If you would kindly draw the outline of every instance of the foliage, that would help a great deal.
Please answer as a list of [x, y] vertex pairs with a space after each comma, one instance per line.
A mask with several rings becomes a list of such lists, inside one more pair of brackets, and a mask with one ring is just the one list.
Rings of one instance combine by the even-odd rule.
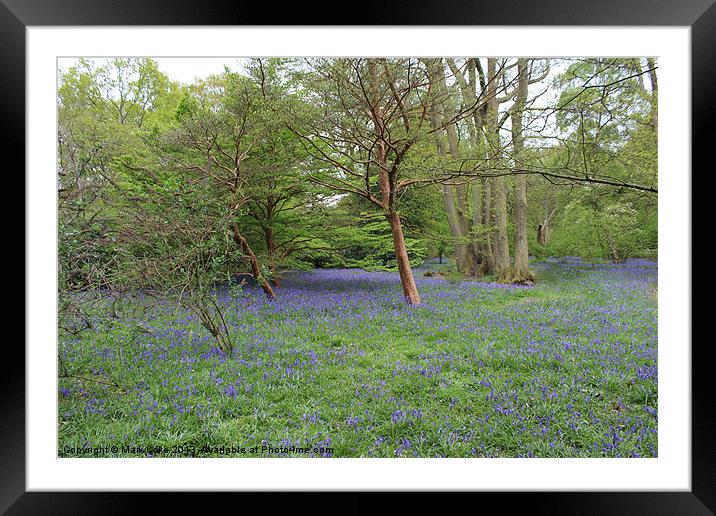
[[[384, 218], [371, 217], [370, 213], [361, 213], [359, 218], [363, 224], [342, 227], [336, 230], [332, 239], [343, 264], [350, 267], [358, 267], [367, 270], [395, 270], [397, 266], [389, 224]], [[426, 256], [425, 250], [418, 239], [407, 237], [406, 242], [407, 251], [412, 264], [416, 266], [420, 265]]]
[[[452, 253], [454, 247], [495, 237], [495, 227], [472, 224], [464, 239], [450, 235], [437, 172], [455, 165], [448, 156], [438, 156], [427, 124], [420, 125], [425, 71], [418, 60], [323, 60], [247, 59], [244, 74], [227, 71], [186, 86], [171, 82], [151, 59], [82, 60], [60, 77], [59, 98], [60, 265], [61, 289], [137, 287], [150, 278], [165, 281], [163, 288], [175, 288], [190, 269], [197, 273], [191, 288], [228, 280], [251, 267], [230, 237], [231, 224], [236, 222], [257, 256], [265, 277], [278, 279], [283, 271], [321, 266], [395, 267], [388, 225], [365, 197], [348, 198], [327, 187], [345, 181], [369, 195], [381, 197], [375, 174], [367, 183], [360, 177], [373, 134], [368, 113], [362, 113], [368, 92], [392, 108], [389, 137], [408, 149], [400, 164], [400, 180], [416, 184], [401, 188], [391, 209], [399, 210], [411, 260], [416, 266], [426, 257]], [[649, 122], [653, 110], [643, 76], [635, 74], [635, 60], [573, 59], [557, 75], [557, 129], [561, 135], [558, 145], [537, 146], [534, 130], [540, 114], [528, 116], [524, 165], [545, 170], [576, 170], [592, 176], [656, 186], [656, 132]], [[656, 248], [656, 196], [605, 185], [550, 182], [538, 176], [528, 177], [529, 245], [535, 255], [564, 254], [622, 259], [634, 255], [654, 256]], [[482, 144], [470, 136], [478, 127], [469, 116], [456, 121], [459, 149], [472, 160], [479, 159]], [[466, 107], [458, 84], [447, 84], [446, 103], [453, 112]], [[373, 85], [377, 73], [405, 93], [405, 121], [391, 88]], [[552, 242], [545, 247], [536, 242], [536, 226], [551, 215]], [[470, 198], [462, 208], [466, 218], [479, 207], [479, 200]], [[507, 203], [512, 210], [512, 178], [506, 177]], [[340, 132], [340, 138], [328, 138], [332, 128]]]

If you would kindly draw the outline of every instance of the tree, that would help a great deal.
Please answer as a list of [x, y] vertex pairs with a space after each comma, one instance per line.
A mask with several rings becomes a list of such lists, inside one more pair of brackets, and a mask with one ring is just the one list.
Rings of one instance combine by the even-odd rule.
[[424, 134], [423, 130], [428, 117], [428, 107], [421, 95], [427, 83], [423, 70], [416, 59], [322, 59], [307, 61], [311, 73], [300, 73], [303, 85], [308, 91], [308, 101], [314, 101], [317, 109], [288, 126], [305, 142], [307, 151], [317, 160], [329, 166], [311, 177], [311, 181], [340, 193], [358, 195], [366, 199], [382, 212], [389, 224], [404, 297], [409, 304], [420, 304], [420, 299], [411, 268], [398, 208], [400, 193], [413, 184], [412, 178], [405, 177], [404, 164], [410, 150]]
[[[656, 68], [653, 59], [645, 71], [638, 61], [627, 59], [585, 59], [574, 61], [559, 78], [562, 90], [557, 113], [558, 126], [565, 135], [561, 140], [560, 165], [566, 170], [580, 173], [585, 180], [581, 195], [574, 196], [571, 203], [580, 202], [591, 216], [579, 216], [580, 222], [591, 221], [594, 230], [590, 233], [603, 251], [603, 255], [616, 262], [622, 261], [633, 251], [633, 245], [642, 239], [634, 237], [639, 225], [649, 224], [642, 215], [656, 216], [656, 196], [638, 194], [638, 190], [656, 192], [657, 167], [656, 154], [656, 107], [655, 100], [658, 90], [646, 91], [642, 76], [648, 73], [652, 79], [653, 88], [656, 84]], [[570, 213], [582, 213], [573, 204]]]
[[[442, 59], [424, 59], [429, 76], [431, 95], [431, 123], [439, 157], [445, 158], [449, 155], [452, 160], [459, 160], [460, 156], [457, 131], [455, 125], [452, 121], [457, 115], [456, 111], [449, 103], [451, 97], [448, 91], [443, 63]], [[464, 180], [459, 180], [455, 186], [449, 181], [442, 181], [441, 185], [443, 202], [451, 234], [454, 240], [455, 257], [458, 271], [467, 276], [474, 275], [478, 266], [478, 258], [470, 237], [470, 221], [467, 211], [467, 186]], [[444, 130], [447, 140], [447, 150], [443, 134]]]
[[[505, 65], [498, 67], [496, 58], [488, 58], [487, 72], [488, 76], [486, 128], [488, 147], [488, 170], [499, 170], [502, 166], [502, 146], [499, 133], [500, 126], [499, 115], [499, 102], [496, 92], [497, 86], [502, 80]], [[495, 274], [500, 278], [510, 268], [510, 260], [509, 241], [507, 227], [507, 199], [506, 188], [503, 176], [499, 175], [492, 179], [491, 187], [494, 207], [494, 217], [495, 233], [493, 249]]]
[[243, 221], [249, 235], [255, 236], [257, 241], [263, 241], [266, 262], [270, 271], [271, 282], [274, 287], [280, 286], [281, 269], [287, 265], [300, 266], [302, 262], [292, 258], [299, 254], [325, 248], [325, 242], [316, 236], [321, 232], [321, 212], [325, 206], [322, 200], [329, 192], [307, 180], [312, 164], [298, 136], [288, 128], [286, 121], [292, 107], [301, 106], [301, 98], [291, 88], [287, 75], [287, 61], [282, 59], [253, 59], [248, 64], [251, 79], [259, 86], [263, 103], [271, 112], [270, 119], [264, 121], [265, 129], [263, 135], [252, 148], [243, 164], [247, 179], [245, 190], [252, 192]]
[[[514, 265], [507, 278], [502, 278], [512, 282], [530, 282], [534, 279], [529, 271], [528, 259], [529, 255], [527, 233], [527, 217], [528, 213], [527, 198], [527, 183], [525, 175], [515, 175], [515, 208]], [[521, 57], [518, 61], [518, 86], [514, 104], [511, 110], [513, 158], [516, 163], [521, 163], [524, 150], [524, 137], [523, 117], [528, 94], [528, 60]]]
[[276, 296], [256, 255], [239, 225], [239, 217], [257, 197], [248, 187], [250, 170], [243, 166], [251, 151], [271, 130], [270, 111], [264, 106], [258, 86], [246, 77], [227, 71], [221, 76], [215, 76], [194, 86], [192, 91], [185, 96], [177, 111], [178, 127], [166, 135], [162, 151], [163, 156], [169, 166], [189, 184], [203, 184], [210, 189], [221, 207], [216, 217], [226, 222], [236, 245], [240, 248], [249, 263], [252, 275], [270, 300]]
[[[652, 253], [656, 248], [656, 196], [656, 179], [657, 69], [655, 59], [568, 59], [556, 62], [560, 72], [553, 83], [530, 88], [547, 77], [550, 62], [524, 58], [368, 59], [246, 60], [248, 74], [227, 72], [184, 87], [168, 80], [151, 59], [82, 61], [61, 77], [59, 103], [60, 278], [63, 292], [148, 285], [156, 291], [208, 292], [214, 282], [225, 281], [248, 269], [271, 300], [284, 269], [331, 265], [398, 268], [405, 300], [414, 305], [421, 302], [410, 267], [427, 255], [454, 250], [459, 272], [469, 277], [490, 274], [503, 282], [529, 282], [528, 253], [571, 252], [620, 261], [636, 253]], [[208, 297], [195, 305], [213, 317], [205, 323], [210, 332], [222, 330]], [[539, 106], [536, 100], [550, 88], [559, 97]]]
[[128, 185], [120, 164], [145, 159], [151, 152], [147, 144], [150, 135], [164, 125], [167, 114], [174, 112], [177, 90], [151, 59], [110, 59], [98, 65], [83, 59], [59, 77], [58, 106], [58, 147], [59, 257], [61, 292], [71, 289], [85, 289], [89, 287], [116, 288], [116, 232], [118, 225], [116, 214], [117, 197]]

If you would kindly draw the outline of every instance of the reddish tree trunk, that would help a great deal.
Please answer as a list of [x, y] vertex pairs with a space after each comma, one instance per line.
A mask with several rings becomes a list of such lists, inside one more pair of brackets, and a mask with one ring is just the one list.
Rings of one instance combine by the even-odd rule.
[[399, 215], [397, 212], [391, 212], [386, 215], [390, 224], [400, 278], [404, 295], [407, 302], [412, 305], [419, 305], [421, 301], [411, 269]]
[[[369, 86], [372, 103], [370, 102], [376, 140], [375, 151], [375, 160], [378, 167], [379, 186], [381, 194], [381, 206], [390, 223], [395, 253], [404, 296], [407, 302], [412, 305], [420, 305], [420, 299], [411, 269], [399, 216], [395, 209], [396, 178], [398, 161], [393, 162], [393, 166], [389, 168], [387, 163], [388, 145], [384, 138], [385, 130], [383, 115], [383, 110], [380, 105], [379, 85], [378, 72], [374, 60], [370, 59], [369, 64], [371, 81]], [[406, 151], [408, 146], [400, 153], [396, 152], [396, 161]]]
[[276, 249], [275, 242], [273, 236], [273, 230], [270, 226], [265, 228], [265, 236], [268, 255], [269, 265], [271, 272], [272, 277], [271, 282], [275, 287], [280, 287], [280, 278], [278, 274], [276, 265], [275, 260], [275, 253]]
[[252, 271], [252, 275], [263, 290], [268, 298], [272, 300], [276, 298], [276, 296], [270, 284], [261, 273], [259, 264], [255, 254], [244, 237], [240, 232], [237, 225], [233, 223], [232, 227], [234, 240], [238, 244], [249, 259]]

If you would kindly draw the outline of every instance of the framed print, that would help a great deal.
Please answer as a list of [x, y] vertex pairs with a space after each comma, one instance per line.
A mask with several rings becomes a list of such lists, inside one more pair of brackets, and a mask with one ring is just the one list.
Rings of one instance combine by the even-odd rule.
[[[362, 6], [349, 21], [314, 20], [314, 11], [290, 7], [265, 18], [264, 8], [213, 3], [63, 2], [1, 0], [0, 13], [6, 151], [25, 148], [26, 224], [26, 347], [4, 376], [2, 506], [10, 514], [127, 513], [160, 490], [167, 505], [183, 504], [183, 491], [221, 491], [228, 499], [255, 491], [302, 491], [300, 499], [322, 491], [460, 491], [465, 496], [504, 496], [533, 513], [709, 514], [715, 511], [713, 417], [706, 344], [691, 338], [691, 168], [709, 149], [714, 102], [711, 97], [716, 9], [709, 1], [604, 4], [478, 5]], [[352, 503], [365, 508], [364, 495], [352, 494]]]

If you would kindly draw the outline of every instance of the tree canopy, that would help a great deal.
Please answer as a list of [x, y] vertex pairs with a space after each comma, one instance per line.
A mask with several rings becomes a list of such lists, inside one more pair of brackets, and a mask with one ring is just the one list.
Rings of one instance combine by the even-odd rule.
[[651, 58], [517, 59], [507, 58], [429, 58], [244, 59], [238, 71], [230, 70], [186, 84], [172, 81], [151, 58], [118, 58], [101, 60], [81, 59], [60, 75], [58, 98], [58, 164], [60, 289], [67, 292], [98, 288], [190, 292], [249, 276], [272, 299], [284, 270], [338, 266], [398, 270], [407, 302], [421, 303], [411, 269], [427, 258], [453, 255], [461, 275], [517, 283], [535, 281], [528, 264], [528, 256], [569, 255], [620, 262], [631, 256], [654, 256], [657, 248], [657, 62]]

